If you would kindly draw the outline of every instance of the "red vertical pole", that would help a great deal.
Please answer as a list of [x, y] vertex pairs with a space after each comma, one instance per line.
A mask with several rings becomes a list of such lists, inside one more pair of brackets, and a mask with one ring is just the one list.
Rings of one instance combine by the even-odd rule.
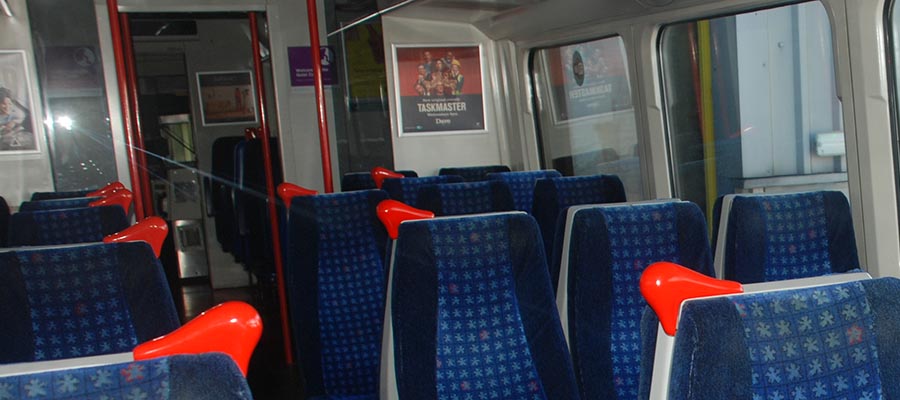
[[307, 0], [308, 23], [310, 35], [310, 42], [314, 84], [317, 107], [316, 106], [319, 132], [321, 157], [323, 173], [323, 177], [325, 193], [332, 193], [333, 189], [332, 170], [330, 152], [329, 136], [325, 103], [323, 76], [317, 16], [317, 9], [316, 0]]
[[138, 169], [145, 217], [155, 216], [153, 204], [146, 153], [140, 120], [140, 114], [138, 86], [133, 44], [130, 29], [129, 18], [127, 14], [120, 14], [120, 20], [123, 42], [123, 57], [127, 73], [128, 93], [131, 116], [133, 137], [132, 143], [136, 150]]
[[262, 143], [263, 158], [266, 183], [268, 213], [273, 241], [272, 245], [274, 254], [277, 286], [285, 360], [287, 365], [293, 364], [293, 357], [287, 307], [280, 236], [279, 220], [276, 208], [275, 185], [272, 168], [272, 158], [269, 143], [269, 132], [267, 120], [267, 113], [265, 103], [265, 86], [261, 62], [256, 12], [248, 12], [250, 26], [256, 91], [257, 108], [260, 116], [260, 139]]
[[132, 144], [132, 130], [133, 124], [127, 86], [127, 72], [124, 60], [122, 38], [117, 0], [107, 0], [107, 4], [116, 70], [117, 83], [125, 132], [125, 139], [132, 191], [134, 195], [135, 214], [138, 220], [144, 219], [143, 195], [139, 169], [137, 162], [136, 150]]

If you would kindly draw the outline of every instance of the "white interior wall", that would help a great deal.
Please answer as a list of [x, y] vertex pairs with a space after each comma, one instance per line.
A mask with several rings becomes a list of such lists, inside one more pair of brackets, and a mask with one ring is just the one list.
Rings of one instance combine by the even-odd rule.
[[393, 45], [455, 46], [464, 45], [481, 45], [481, 57], [483, 76], [483, 92], [485, 96], [484, 113], [487, 132], [478, 134], [399, 135], [398, 106], [398, 95], [396, 91], [394, 62], [386, 62], [391, 112], [395, 169], [414, 169], [421, 176], [436, 175], [440, 167], [500, 164], [506, 164], [505, 151], [502, 125], [498, 119], [495, 103], [500, 97], [496, 96], [501, 89], [497, 78], [498, 62], [492, 41], [469, 24], [445, 23], [387, 16], [382, 19], [385, 41], [385, 60], [393, 60]]

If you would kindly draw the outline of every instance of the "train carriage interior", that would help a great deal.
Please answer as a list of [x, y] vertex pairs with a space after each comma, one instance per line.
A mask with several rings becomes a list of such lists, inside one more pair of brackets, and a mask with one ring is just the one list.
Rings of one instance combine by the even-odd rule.
[[897, 318], [900, 308], [900, 5], [885, 0], [0, 0], [0, 367], [0, 399], [98, 398], [475, 400], [480, 399], [875, 399], [900, 397]]

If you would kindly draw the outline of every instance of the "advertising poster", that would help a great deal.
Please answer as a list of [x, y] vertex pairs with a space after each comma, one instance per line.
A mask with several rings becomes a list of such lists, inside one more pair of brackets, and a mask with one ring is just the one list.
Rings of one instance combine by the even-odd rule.
[[197, 73], [199, 91], [200, 95], [202, 123], [204, 126], [243, 123], [257, 123], [257, 117], [254, 88], [252, 82], [252, 76], [250, 71], [225, 71], [223, 72], [203, 72]]
[[456, 133], [486, 133], [484, 110], [484, 97], [482, 79], [482, 68], [480, 47], [476, 45], [469, 46], [406, 46], [394, 48], [395, 66], [395, 80], [400, 105], [399, 109], [400, 135]]
[[615, 112], [632, 109], [631, 92], [624, 57], [623, 43], [619, 37], [614, 40], [600, 40], [566, 46], [548, 50], [546, 60], [549, 66], [552, 95], [551, 102], [555, 123], [559, 124], [587, 119]]
[[11, 154], [34, 153], [39, 152], [38, 142], [35, 132], [35, 126], [32, 111], [32, 95], [25, 57], [25, 53], [21, 51], [0, 51], [0, 154]]

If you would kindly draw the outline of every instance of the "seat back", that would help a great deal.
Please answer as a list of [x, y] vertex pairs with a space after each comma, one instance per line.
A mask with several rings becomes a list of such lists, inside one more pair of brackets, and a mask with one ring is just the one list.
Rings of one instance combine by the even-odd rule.
[[412, 178], [390, 178], [383, 180], [382, 189], [387, 192], [390, 198], [414, 207], [418, 207], [418, 192], [419, 188], [428, 185], [447, 183], [459, 183], [463, 182], [463, 177], [452, 175], [445, 175], [441, 176], [435, 176]]
[[530, 214], [532, 213], [535, 186], [537, 179], [556, 178], [563, 176], [557, 170], [539, 170], [537, 171], [527, 171], [505, 172], [490, 173], [486, 176], [491, 180], [498, 180], [506, 182], [509, 187], [512, 194], [516, 210], [523, 211]]
[[720, 208], [722, 217], [718, 225], [716, 244], [716, 261], [717, 273], [726, 279], [749, 283], [801, 278], [848, 271], [860, 267], [858, 258], [850, 208], [846, 197], [838, 190], [800, 193], [757, 195], [729, 195], [722, 199]]
[[106, 206], [21, 212], [16, 213], [10, 216], [8, 245], [12, 247], [19, 246], [52, 245], [98, 242], [108, 235], [122, 230], [130, 226], [122, 206]]
[[100, 365], [89, 365], [52, 371], [4, 376], [0, 376], [0, 388], [5, 388], [8, 398], [86, 399], [91, 398], [128, 399], [170, 398], [179, 399], [211, 399], [224, 400], [253, 399], [245, 378], [233, 361], [224, 353], [203, 353], [195, 355], [176, 355], [147, 360]]
[[52, 199], [22, 202], [18, 211], [58, 210], [56, 209], [78, 208], [87, 207], [90, 203], [99, 199], [99, 197], [73, 197], [75, 198]]
[[295, 345], [305, 378], [307, 393], [312, 396], [377, 396], [384, 300], [385, 272], [384, 263], [387, 235], [375, 212], [378, 203], [387, 199], [387, 194], [379, 189], [335, 194], [296, 197], [291, 201], [288, 235], [291, 239], [287, 249], [285, 275]]
[[238, 143], [245, 141], [243, 136], [220, 137], [214, 141], [212, 147], [210, 187], [211, 206], [209, 212], [214, 217], [216, 238], [224, 252], [232, 252], [236, 237], [236, 224], [234, 208], [234, 194], [237, 183], [235, 168], [235, 149]]
[[[246, 252], [242, 259], [245, 266], [263, 281], [270, 281], [274, 273], [274, 256], [272, 244], [272, 235], [267, 205], [267, 189], [263, 158], [263, 142], [259, 139], [253, 139], [245, 142], [245, 146], [238, 156], [240, 191], [235, 195], [238, 199], [235, 206], [239, 220], [238, 225], [240, 229], [242, 246]], [[274, 185], [281, 184], [282, 178], [278, 145], [276, 139], [270, 139], [269, 145], [272, 158], [272, 166]]]
[[150, 245], [144, 242], [97, 244], [11, 250], [0, 254], [0, 272], [4, 278], [0, 282], [0, 304], [4, 317], [4, 329], [0, 330], [0, 363], [39, 361], [117, 353], [130, 350], [137, 344], [170, 332], [180, 325], [164, 272]]
[[61, 199], [84, 197], [95, 189], [88, 189], [86, 190], [69, 191], [53, 192], [33, 192], [29, 200], [34, 201]]
[[433, 212], [438, 216], [473, 214], [504, 211], [513, 211], [514, 207], [512, 195], [506, 183], [502, 181], [451, 183], [424, 186], [419, 189], [418, 198], [418, 207]]
[[[870, 280], [852, 280], [827, 284], [807, 284], [781, 289], [758, 291], [745, 284], [745, 294], [693, 300], [684, 303], [674, 340], [667, 392], [669, 399], [796, 398], [893, 398], [900, 395], [900, 385], [892, 374], [900, 365], [900, 349], [895, 338], [900, 325], [896, 317], [900, 304], [896, 296], [900, 283], [895, 277]], [[777, 282], [788, 285], [794, 282], [821, 280], [821, 277], [801, 280]]]
[[[341, 181], [341, 191], [345, 192], [352, 191], [377, 189], [376, 184], [372, 177], [371, 172], [351, 172], [343, 174]], [[394, 171], [408, 177], [418, 177], [418, 175], [415, 171], [407, 170]]]
[[386, 359], [382, 371], [382, 399], [436, 399], [501, 397], [539, 399], [578, 399], [571, 362], [559, 323], [536, 225], [533, 218], [523, 213], [498, 213], [478, 216], [438, 218], [431, 220], [409, 221], [401, 224], [395, 252], [388, 301], [390, 331], [385, 334]]
[[445, 167], [439, 169], [438, 175], [453, 175], [460, 176], [467, 182], [473, 182], [488, 180], [488, 174], [492, 173], [509, 172], [511, 171], [509, 167], [505, 165], [483, 165], [481, 166], [453, 167]]
[[8, 233], [9, 229], [10, 209], [8, 204], [4, 198], [0, 195], [0, 247], [8, 247]]
[[[578, 205], [622, 202], [626, 201], [624, 187], [618, 177], [610, 175], [595, 175], [591, 176], [566, 177], [546, 179], [539, 179], [535, 185], [533, 214], [540, 228], [545, 252], [549, 261], [559, 258], [559, 254], [553, 254], [553, 246], [556, 235], [558, 222], [561, 222], [560, 216], [562, 211], [571, 206]], [[559, 239], [563, 236], [560, 230]]]

